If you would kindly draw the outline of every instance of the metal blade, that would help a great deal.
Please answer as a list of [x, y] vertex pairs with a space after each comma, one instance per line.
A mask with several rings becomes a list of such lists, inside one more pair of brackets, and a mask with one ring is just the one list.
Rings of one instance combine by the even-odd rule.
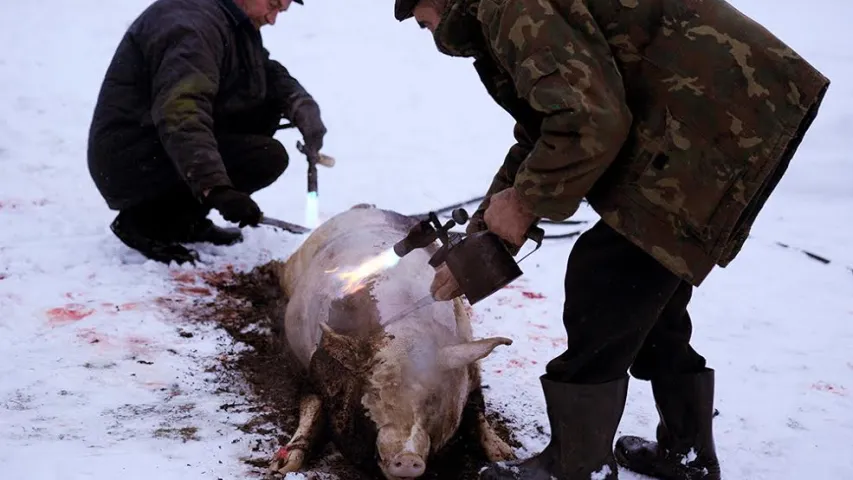
[[390, 324], [400, 320], [413, 313], [421, 308], [437, 302], [431, 294], [422, 298], [409, 308], [397, 314], [383, 324], [387, 326]]
[[259, 223], [262, 224], [275, 227], [280, 228], [289, 232], [299, 234], [303, 234], [311, 231], [311, 229], [294, 223], [284, 221], [266, 216], [263, 216]]

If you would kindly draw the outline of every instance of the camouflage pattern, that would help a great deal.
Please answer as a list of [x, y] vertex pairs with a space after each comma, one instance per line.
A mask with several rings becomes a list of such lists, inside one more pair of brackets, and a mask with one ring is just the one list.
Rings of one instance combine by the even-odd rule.
[[488, 192], [513, 184], [538, 217], [560, 221], [573, 215], [584, 197], [609, 225], [634, 242], [683, 279], [698, 287], [715, 265], [726, 266], [737, 255], [754, 220], [778, 182], [810, 124], [830, 81], [778, 38], [722, 0], [452, 0], [434, 35], [438, 49], [448, 55], [476, 57], [475, 67], [492, 97], [517, 120], [516, 140]]

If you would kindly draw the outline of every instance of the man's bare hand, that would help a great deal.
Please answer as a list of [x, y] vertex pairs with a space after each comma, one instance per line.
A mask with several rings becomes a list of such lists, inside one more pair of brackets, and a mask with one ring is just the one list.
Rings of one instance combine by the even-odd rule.
[[430, 287], [430, 292], [435, 300], [440, 301], [448, 301], [463, 294], [456, 280], [445, 263], [442, 263], [437, 269], [432, 283]]
[[538, 219], [522, 201], [515, 188], [510, 187], [492, 195], [488, 207], [484, 213], [484, 220], [489, 230], [511, 244], [520, 247], [524, 244], [527, 231]]

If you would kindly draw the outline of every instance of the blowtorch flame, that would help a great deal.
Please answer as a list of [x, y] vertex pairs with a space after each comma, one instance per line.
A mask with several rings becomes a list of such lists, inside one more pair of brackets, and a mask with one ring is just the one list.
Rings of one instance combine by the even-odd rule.
[[319, 201], [317, 192], [308, 192], [306, 200], [305, 214], [306, 226], [312, 229], [316, 228], [319, 220]]
[[[400, 258], [391, 248], [376, 256], [369, 259], [352, 269], [342, 271], [336, 274], [337, 278], [345, 282], [341, 290], [342, 294], [350, 294], [358, 291], [363, 288], [370, 277], [378, 273], [393, 267], [399, 263]], [[326, 272], [331, 273], [338, 272], [338, 268]]]

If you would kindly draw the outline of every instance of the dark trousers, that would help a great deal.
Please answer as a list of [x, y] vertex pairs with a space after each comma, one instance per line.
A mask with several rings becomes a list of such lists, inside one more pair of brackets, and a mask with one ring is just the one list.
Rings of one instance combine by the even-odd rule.
[[653, 258], [603, 222], [599, 222], [579, 237], [569, 256], [565, 279], [565, 299], [563, 317], [569, 343], [565, 352], [551, 361], [546, 368], [547, 377], [557, 381], [585, 384], [603, 383], [623, 377], [629, 371], [636, 378], [650, 380], [659, 375], [700, 372], [705, 366], [705, 359], [690, 346], [692, 324], [687, 309], [693, 287], [670, 272]]
[[[272, 137], [279, 118], [275, 113], [262, 111], [253, 117], [236, 120], [230, 124], [220, 126], [216, 135], [219, 151], [229, 177], [235, 188], [246, 193], [253, 193], [270, 185], [285, 171], [289, 163], [289, 156], [283, 145]], [[190, 225], [206, 218], [211, 209], [210, 205], [194, 197], [189, 188], [176, 174], [174, 185], [134, 206], [122, 210], [121, 214], [143, 229], [152, 237], [166, 239], [178, 236]]]

